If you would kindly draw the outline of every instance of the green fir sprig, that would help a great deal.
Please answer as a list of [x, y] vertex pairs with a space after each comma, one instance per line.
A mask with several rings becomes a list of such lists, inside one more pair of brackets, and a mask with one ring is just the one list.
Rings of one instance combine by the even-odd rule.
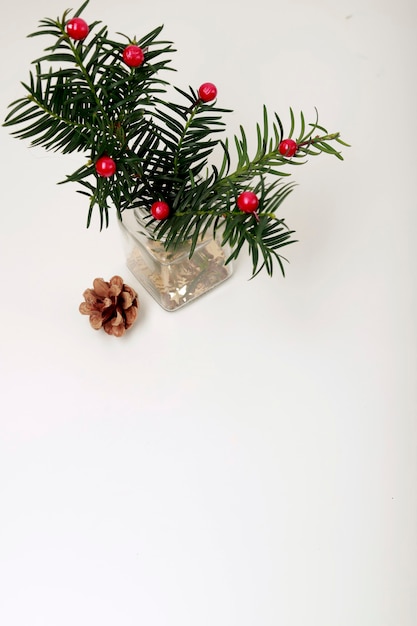
[[[82, 152], [88, 155], [88, 160], [62, 182], [77, 182], [79, 192], [89, 197], [88, 227], [95, 207], [99, 210], [101, 228], [109, 225], [109, 210], [115, 208], [120, 219], [124, 210], [148, 209], [158, 200], [169, 205], [169, 217], [157, 221], [149, 211], [148, 223], [154, 238], [162, 240], [167, 248], [191, 240], [191, 256], [199, 240], [209, 228], [222, 229], [222, 244], [232, 247], [228, 261], [237, 258], [245, 244], [252, 259], [254, 276], [264, 268], [271, 276], [276, 261], [284, 275], [283, 257], [277, 251], [293, 242], [293, 233], [278, 214], [281, 204], [292, 191], [293, 183], [286, 182], [286, 166], [304, 164], [308, 157], [326, 153], [342, 159], [336, 144], [346, 145], [337, 133], [330, 133], [316, 121], [307, 125], [302, 112], [296, 125], [294, 112], [290, 108], [290, 127], [286, 133], [278, 114], [269, 115], [264, 106], [262, 122], [256, 125], [257, 144], [255, 153], [250, 157], [247, 137], [243, 126], [231, 142], [221, 136], [225, 129], [223, 118], [230, 110], [218, 106], [215, 97], [205, 100], [194, 88], [180, 89], [161, 77], [164, 72], [171, 71], [172, 42], [160, 39], [162, 25], [139, 39], [121, 35], [121, 41], [110, 40], [107, 27], [97, 21], [85, 26], [87, 35], [79, 40], [67, 33], [71, 10], [66, 10], [61, 18], [41, 20], [37, 31], [28, 36], [46, 36], [51, 42], [43, 56], [35, 60], [27, 82], [22, 83], [26, 94], [11, 104], [3, 126], [18, 128], [11, 133], [17, 138], [30, 140], [31, 145], [63, 153]], [[142, 50], [145, 58], [139, 66], [133, 67], [124, 62], [123, 53], [130, 44]], [[253, 211], [245, 212], [238, 207], [239, 196], [249, 190], [255, 194], [259, 203]], [[112, 175], [103, 175], [98, 169], [98, 161], [106, 156], [116, 169]], [[220, 166], [208, 162], [216, 147], [220, 150]], [[88, 0], [72, 15], [79, 19], [88, 4]], [[293, 151], [282, 151], [283, 142], [291, 140]]]

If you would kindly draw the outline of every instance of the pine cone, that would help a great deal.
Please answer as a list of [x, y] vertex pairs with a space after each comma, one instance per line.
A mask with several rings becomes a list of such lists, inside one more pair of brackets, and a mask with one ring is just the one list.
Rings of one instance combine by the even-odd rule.
[[79, 308], [80, 314], [89, 315], [91, 326], [98, 331], [101, 327], [108, 334], [120, 337], [132, 326], [136, 319], [138, 311], [139, 305], [137, 294], [131, 287], [123, 283], [123, 279], [119, 276], [114, 276], [108, 283], [101, 278], [96, 278], [93, 282], [93, 289], [86, 289], [83, 294], [85, 301], [80, 304]]

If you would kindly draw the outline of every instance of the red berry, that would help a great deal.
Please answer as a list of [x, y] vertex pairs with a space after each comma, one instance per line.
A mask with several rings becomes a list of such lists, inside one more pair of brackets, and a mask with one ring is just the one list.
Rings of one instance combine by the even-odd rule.
[[113, 176], [116, 171], [116, 164], [114, 160], [110, 157], [106, 156], [102, 156], [96, 161], [95, 168], [98, 175], [104, 177], [109, 177]]
[[298, 147], [296, 143], [293, 139], [286, 139], [282, 141], [281, 141], [279, 145], [279, 150], [280, 154], [286, 157], [293, 157], [296, 152]]
[[66, 31], [69, 36], [75, 40], [82, 40], [86, 38], [89, 32], [89, 26], [82, 18], [76, 17], [68, 21], [66, 25]]
[[153, 203], [151, 207], [151, 213], [154, 218], [158, 220], [162, 220], [167, 218], [169, 216], [170, 212], [170, 208], [168, 204], [162, 201], [158, 201], [154, 203]]
[[215, 99], [217, 95], [217, 88], [213, 83], [207, 82], [202, 84], [199, 88], [198, 93], [199, 99], [204, 102], [209, 102]]
[[143, 64], [144, 58], [144, 54], [142, 48], [133, 44], [126, 47], [123, 52], [123, 59], [126, 64], [130, 67], [138, 67]]
[[249, 191], [245, 191], [238, 196], [237, 201], [237, 205], [240, 210], [247, 213], [255, 213], [259, 205], [259, 200], [257, 196], [254, 192]]

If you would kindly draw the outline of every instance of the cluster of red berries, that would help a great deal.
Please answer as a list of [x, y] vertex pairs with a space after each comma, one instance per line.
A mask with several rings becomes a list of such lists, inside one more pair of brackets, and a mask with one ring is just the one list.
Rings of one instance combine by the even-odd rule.
[[[89, 33], [89, 26], [82, 18], [76, 17], [69, 20], [66, 24], [66, 31], [69, 37], [77, 41], [85, 40]], [[122, 57], [124, 62], [130, 67], [135, 68], [140, 66], [144, 61], [144, 53], [141, 47], [134, 44], [130, 44], [123, 50]]]
[[[75, 17], [67, 22], [66, 29], [67, 35], [76, 41], [84, 40], [89, 35], [89, 26], [82, 18]], [[242, 212], [254, 214], [257, 218], [257, 210], [259, 206], [259, 199], [255, 193], [251, 191], [245, 191], [240, 194], [237, 199], [237, 206]], [[134, 68], [139, 67], [144, 63], [144, 52], [140, 47], [134, 44], [130, 44], [123, 50], [122, 57], [127, 66]], [[107, 178], [112, 177], [115, 173], [117, 168], [116, 163], [111, 157], [104, 155], [99, 158], [95, 164], [96, 171], [99, 176]], [[217, 96], [217, 88], [213, 83], [207, 82], [201, 85], [198, 90], [198, 97], [200, 102], [207, 103], [213, 101]], [[170, 213], [170, 207], [166, 202], [158, 201], [151, 205], [151, 213], [154, 218], [158, 220], [166, 219]], [[296, 153], [298, 146], [296, 142], [292, 139], [288, 138], [281, 141], [278, 148], [280, 154], [285, 157], [290, 158]]]
[[[257, 210], [259, 206], [259, 199], [255, 193], [251, 191], [245, 191], [240, 194], [237, 199], [237, 206], [242, 212], [254, 214], [257, 218]], [[289, 158], [295, 155], [298, 148], [297, 143], [292, 139], [288, 138], [281, 141], [278, 147], [278, 150], [281, 155]]]
[[[257, 210], [259, 206], [259, 199], [255, 193], [251, 191], [244, 191], [237, 198], [237, 206], [242, 212], [254, 214], [258, 219]], [[281, 141], [278, 148], [280, 154], [288, 158], [293, 157], [299, 147], [293, 139], [288, 138]]]
[[[253, 213], [257, 218], [257, 210], [259, 206], [259, 198], [253, 191], [243, 191], [237, 198], [236, 202], [238, 209], [245, 213]], [[110, 156], [102, 156], [96, 161], [95, 168], [98, 175], [104, 177], [110, 177], [114, 175], [117, 169], [115, 161]], [[151, 213], [154, 218], [158, 220], [163, 220], [169, 217], [170, 213], [170, 207], [165, 201], [157, 201], [151, 205]], [[289, 157], [293, 156], [297, 149], [297, 143], [290, 139], [282, 141], [279, 146], [279, 150], [282, 155]]]
[[[259, 200], [256, 194], [250, 191], [245, 191], [240, 194], [237, 199], [237, 205], [240, 210], [247, 213], [252, 213], [256, 214], [259, 204]], [[170, 207], [165, 201], [158, 201], [151, 205], [151, 213], [154, 218], [158, 220], [163, 220], [170, 216]]]
[[[114, 175], [117, 169], [115, 161], [110, 156], [102, 156], [95, 162], [95, 168], [98, 175], [102, 177], [110, 177]], [[132, 67], [137, 67], [143, 63], [144, 58], [143, 51], [138, 46], [130, 45], [125, 48], [123, 54], [123, 58], [126, 63]], [[203, 102], [208, 102], [216, 98], [217, 92], [216, 86], [212, 83], [203, 83], [198, 90], [199, 99]], [[163, 217], [159, 217], [156, 219], [164, 219], [167, 215]], [[80, 18], [74, 18], [74, 20], [78, 20]], [[84, 22], [87, 27], [88, 30], [88, 25]]]

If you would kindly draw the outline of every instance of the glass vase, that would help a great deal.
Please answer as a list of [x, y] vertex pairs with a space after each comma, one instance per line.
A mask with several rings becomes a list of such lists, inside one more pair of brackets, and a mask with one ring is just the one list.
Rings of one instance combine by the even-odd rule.
[[187, 242], [171, 251], [165, 249], [162, 241], [153, 240], [149, 237], [150, 227], [146, 223], [140, 209], [132, 209], [123, 211], [121, 225], [123, 235], [127, 266], [134, 276], [165, 311], [174, 311], [197, 298], [225, 281], [233, 272], [232, 263], [224, 264], [231, 251], [228, 246], [221, 247], [221, 234], [218, 230], [214, 236], [211, 230], [197, 244], [191, 258], [189, 256], [191, 243]]

